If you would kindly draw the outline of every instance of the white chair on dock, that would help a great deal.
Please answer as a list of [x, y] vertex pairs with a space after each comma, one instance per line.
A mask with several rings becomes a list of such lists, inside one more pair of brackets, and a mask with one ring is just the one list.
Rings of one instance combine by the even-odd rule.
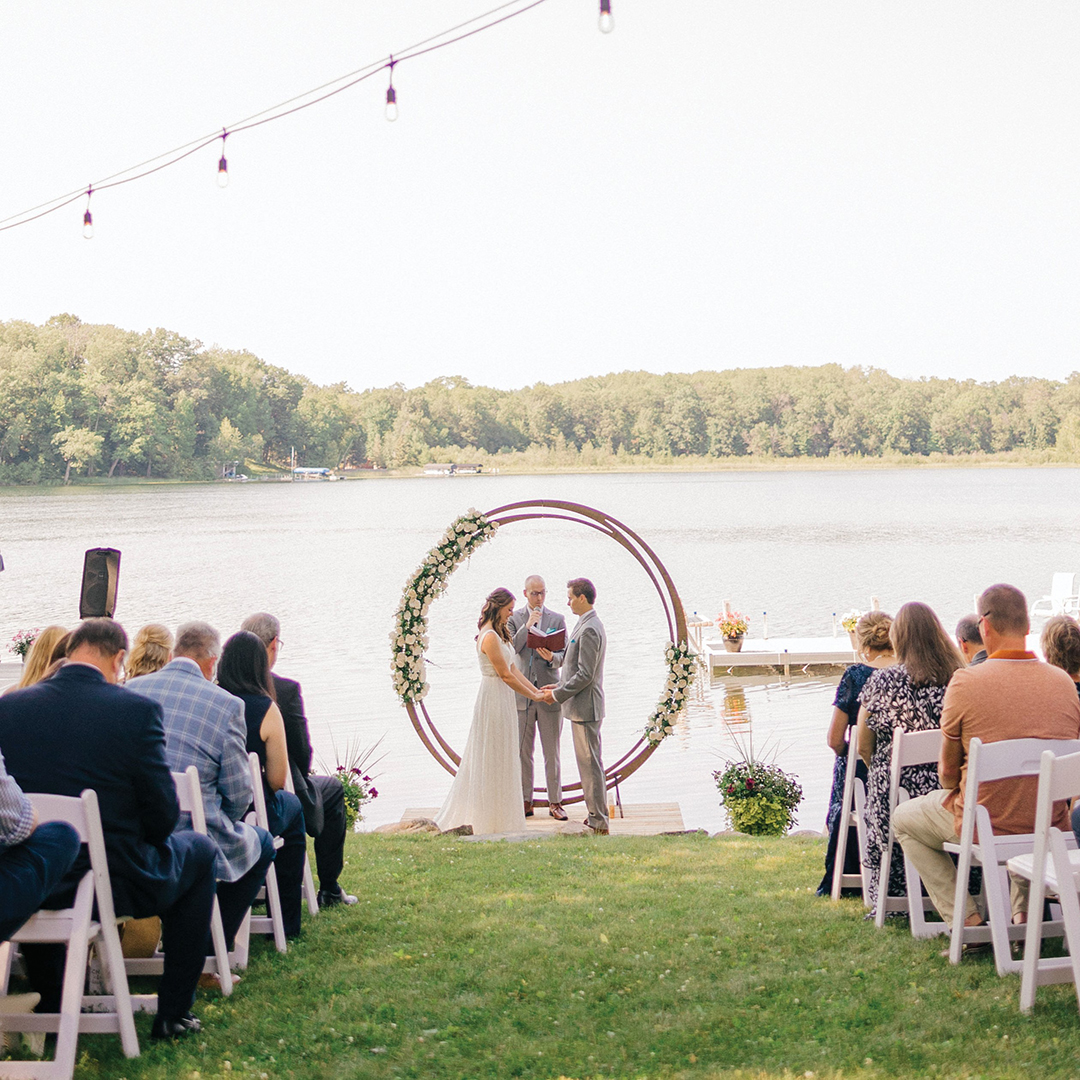
[[1076, 577], [1075, 573], [1055, 572], [1052, 578], [1051, 592], [1034, 603], [1031, 609], [1031, 616], [1044, 618], [1061, 614], [1076, 614], [1080, 608], [1080, 597], [1077, 593], [1075, 582]]
[[[1031, 1012], [1038, 986], [1073, 980], [1080, 1003], [1080, 900], [1078, 880], [1080, 857], [1072, 833], [1064, 834], [1052, 824], [1054, 802], [1080, 795], [1080, 753], [1057, 758], [1050, 750], [1042, 754], [1036, 804], [1035, 845], [1032, 853], [1011, 858], [1007, 865], [1010, 872], [1031, 881], [1019, 1004], [1022, 1012]], [[1040, 955], [1044, 929], [1044, 901], [1048, 894], [1058, 897], [1069, 955], [1044, 959]]]
[[904, 858], [907, 893], [904, 897], [888, 897], [888, 885], [891, 869], [894, 840], [892, 818], [897, 806], [910, 798], [909, 793], [900, 785], [901, 769], [920, 764], [938, 763], [940, 756], [942, 736], [940, 729], [911, 732], [894, 731], [890, 767], [889, 810], [889, 826], [886, 843], [882, 852], [879, 876], [879, 896], [874, 925], [881, 929], [889, 912], [904, 911], [908, 913], [911, 933], [914, 938], [926, 938], [949, 932], [946, 923], [927, 923], [925, 916], [926, 910], [935, 910], [929, 897], [923, 895], [921, 878], [909, 858]]
[[[196, 766], [190, 765], [185, 771], [172, 773], [181, 812], [190, 814], [192, 830], [201, 835], [208, 835], [199, 776]], [[217, 974], [223, 996], [231, 995], [234, 981], [230, 968], [230, 955], [227, 948], [218, 899], [214, 897], [210, 926], [214, 956], [206, 959], [203, 972]], [[164, 956], [159, 947], [151, 958], [126, 958], [125, 967], [129, 975], [159, 975], [163, 973]], [[157, 1000], [155, 995], [135, 995], [134, 1000], [139, 1011], [156, 1012]]]
[[[988, 810], [978, 803], [979, 784], [998, 780], [1039, 775], [1044, 750], [1061, 757], [1080, 752], [1080, 740], [1017, 739], [988, 743], [974, 737], [969, 744], [963, 818], [959, 843], [945, 843], [944, 851], [958, 855], [957, 879], [949, 955], [950, 963], [960, 964], [964, 944], [991, 941], [998, 975], [1021, 971], [1022, 963], [1011, 956], [1010, 942], [1026, 938], [1025, 924], [1012, 924], [1009, 881], [1006, 865], [1011, 858], [1033, 854], [1036, 838], [1034, 833], [994, 835]], [[974, 864], [983, 868], [982, 897], [985, 901], [987, 923], [977, 926], [964, 926], [964, 915], [970, 870]], [[1042, 936], [1061, 936], [1064, 928], [1060, 922], [1042, 922]]]
[[[856, 729], [853, 725], [849, 730], [849, 743], [835, 857], [831, 896], [834, 901], [840, 899], [843, 888], [861, 888], [864, 904], [868, 904], [869, 891], [866, 864], [866, 843], [863, 810], [865, 803], [865, 790], [863, 782], [855, 776], [858, 759]], [[853, 825], [856, 829], [859, 848], [860, 871], [857, 875], [844, 873], [850, 829]]]
[[[78, 798], [48, 794], [28, 794], [40, 821], [63, 821], [74, 827], [88, 849], [90, 867], [78, 885], [73, 906], [65, 910], [40, 910], [7, 941], [0, 945], [0, 994], [7, 993], [14, 944], [66, 944], [60, 1014], [0, 1014], [0, 1032], [52, 1032], [57, 1034], [55, 1055], [52, 1061], [0, 1061], [0, 1078], [7, 1080], [70, 1080], [73, 1074], [79, 1033], [119, 1033], [125, 1058], [139, 1057], [139, 1047], [117, 925], [96, 792], [87, 788]], [[83, 994], [91, 943], [98, 949], [114, 993], [108, 996]], [[98, 921], [92, 918], [96, 906]]]

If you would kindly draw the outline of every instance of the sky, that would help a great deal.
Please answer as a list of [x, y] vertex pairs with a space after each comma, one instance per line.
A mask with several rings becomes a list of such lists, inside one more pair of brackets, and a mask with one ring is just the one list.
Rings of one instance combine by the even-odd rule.
[[[42, 321], [61, 312], [138, 331], [161, 326], [208, 345], [245, 350], [321, 383], [345, 381], [356, 390], [455, 375], [504, 389], [624, 370], [674, 371], [830, 363], [882, 367], [894, 374], [999, 380], [1016, 374], [1063, 378], [1080, 367], [1080, 64], [1080, 5], [1064, 0], [910, 0], [902, 5], [858, 0], [613, 0], [614, 33], [597, 31], [597, 0], [548, 0], [502, 25], [394, 69], [400, 119], [384, 120], [385, 71], [317, 106], [228, 139], [229, 187], [216, 187], [217, 144], [152, 177], [93, 196], [94, 239], [82, 239], [82, 202], [0, 235], [0, 320]], [[490, 9], [498, 0], [187, 0], [182, 4], [1, 0], [0, 18], [0, 219], [207, 134]]]

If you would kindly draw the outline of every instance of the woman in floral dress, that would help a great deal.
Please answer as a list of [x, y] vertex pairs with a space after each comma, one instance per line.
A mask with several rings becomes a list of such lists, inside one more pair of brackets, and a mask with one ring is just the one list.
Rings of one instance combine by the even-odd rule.
[[[872, 674], [862, 692], [857, 731], [859, 754], [868, 766], [867, 793], [864, 818], [866, 828], [869, 877], [869, 904], [874, 911], [878, 901], [880, 861], [889, 830], [889, 786], [893, 731], [909, 732], [939, 728], [946, 685], [955, 670], [965, 665], [962, 657], [931, 607], [915, 601], [904, 605], [896, 615], [890, 634], [898, 664]], [[912, 798], [939, 788], [936, 763], [905, 767], [899, 781]], [[903, 896], [906, 892], [903, 857], [899, 845], [894, 843], [887, 896]]]
[[[827, 846], [824, 875], [816, 891], [817, 896], [826, 897], [831, 895], [847, 766], [849, 741], [854, 731], [860, 707], [859, 699], [865, 683], [875, 671], [893, 665], [895, 658], [889, 636], [892, 618], [883, 611], [871, 611], [858, 620], [854, 633], [861, 661], [848, 667], [840, 678], [833, 704], [833, 713], [827, 737], [828, 744], [835, 754], [832, 786], [826, 821]], [[846, 849], [844, 873], [858, 874], [859, 870], [859, 850], [857, 838], [851, 830]], [[860, 759], [856, 764], [856, 777], [866, 783], [866, 767]]]

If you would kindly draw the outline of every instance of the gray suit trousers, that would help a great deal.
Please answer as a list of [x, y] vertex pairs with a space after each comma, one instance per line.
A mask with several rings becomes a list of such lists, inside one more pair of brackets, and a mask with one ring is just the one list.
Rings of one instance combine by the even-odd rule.
[[553, 709], [540, 709], [536, 702], [529, 701], [525, 710], [518, 709], [523, 797], [525, 802], [532, 802], [534, 798], [534, 771], [535, 733], [539, 729], [545, 765], [547, 794], [549, 804], [562, 802], [560, 743], [563, 721], [561, 714]]
[[608, 807], [604, 767], [601, 758], [600, 721], [573, 721], [571, 725], [575, 752], [590, 826], [607, 830], [609, 826]]

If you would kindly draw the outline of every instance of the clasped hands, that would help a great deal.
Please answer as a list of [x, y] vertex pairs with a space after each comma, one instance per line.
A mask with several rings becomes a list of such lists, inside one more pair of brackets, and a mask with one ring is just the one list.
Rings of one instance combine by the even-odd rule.
[[557, 684], [551, 684], [538, 688], [541, 694], [540, 700], [548, 704], [557, 704], [553, 695], [553, 691], [557, 686]]

